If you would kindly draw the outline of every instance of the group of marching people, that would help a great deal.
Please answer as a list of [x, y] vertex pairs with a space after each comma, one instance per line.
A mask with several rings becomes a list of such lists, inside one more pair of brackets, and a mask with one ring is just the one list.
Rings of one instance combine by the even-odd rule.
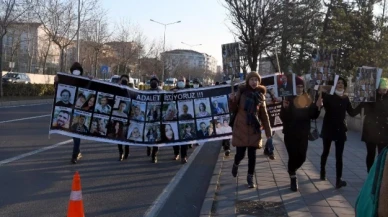
[[[187, 163], [187, 153], [188, 149], [194, 147], [191, 143], [190, 145], [173, 146], [173, 157], [172, 159], [176, 161], [180, 159], [182, 164]], [[81, 139], [77, 138], [73, 138], [73, 151], [71, 159], [71, 163], [77, 164], [78, 160], [82, 157], [80, 149]], [[185, 77], [181, 76], [178, 80], [176, 87], [171, 90], [174, 91], [178, 91], [178, 90], [191, 88], [189, 81]], [[128, 158], [129, 154], [129, 146], [127, 145], [118, 144], [119, 156], [119, 161], [122, 161]], [[161, 83], [157, 77], [152, 77], [150, 80], [150, 87], [149, 91], [158, 92], [162, 92], [163, 90], [160, 85]], [[157, 163], [157, 155], [159, 150], [159, 146], [152, 146], [147, 148], [147, 156], [151, 156], [151, 163]], [[81, 63], [75, 62], [70, 69], [70, 74], [78, 76], [84, 76], [83, 69]], [[129, 79], [128, 75], [121, 75], [118, 84], [125, 86], [129, 86]], [[225, 155], [229, 156], [230, 150], [230, 145], [229, 140], [223, 140], [223, 146], [225, 151]], [[203, 86], [198, 79], [193, 79], [193, 88], [198, 88]], [[55, 77], [55, 86], [58, 82], [58, 77]], [[88, 78], [93, 79], [92, 76]]]
[[[347, 136], [346, 113], [353, 117], [359, 114], [364, 107], [365, 113], [365, 118], [363, 126], [362, 139], [366, 144], [367, 150], [366, 164], [368, 172], [373, 164], [377, 148], [379, 154], [388, 144], [388, 79], [381, 77], [379, 87], [376, 91], [376, 102], [362, 103], [355, 108], [352, 107], [349, 97], [346, 93], [347, 83], [346, 79], [339, 77], [333, 96], [320, 89], [321, 94], [317, 94], [315, 99], [311, 99], [306, 92], [304, 81], [301, 77], [296, 77], [296, 92], [297, 96], [287, 97], [283, 100], [280, 116], [283, 123], [284, 141], [288, 155], [288, 171], [290, 178], [290, 189], [298, 192], [298, 185], [296, 172], [305, 162], [307, 153], [311, 121], [318, 118], [323, 107], [325, 111], [322, 128], [320, 135], [323, 142], [323, 150], [321, 155], [320, 174], [320, 180], [326, 180], [326, 165], [331, 145], [334, 141], [336, 161], [336, 189], [348, 185], [342, 178], [343, 164], [343, 153]], [[253, 177], [255, 171], [256, 157], [256, 151], [262, 144], [261, 132], [263, 128], [268, 141], [272, 137], [268, 114], [265, 103], [266, 88], [260, 84], [262, 79], [257, 72], [251, 72], [247, 75], [245, 84], [240, 85], [237, 93], [230, 94], [229, 99], [230, 110], [236, 115], [233, 127], [232, 145], [236, 147], [236, 152], [232, 169], [232, 176], [237, 177], [240, 162], [248, 151], [248, 167], [247, 182], [249, 188], [255, 188]]]

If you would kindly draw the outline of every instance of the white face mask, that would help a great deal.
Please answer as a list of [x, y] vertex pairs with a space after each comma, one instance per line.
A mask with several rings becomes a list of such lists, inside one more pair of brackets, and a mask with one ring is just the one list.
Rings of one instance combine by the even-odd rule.
[[185, 82], [179, 81], [177, 84], [178, 88], [184, 88], [185, 86]]
[[81, 74], [82, 73], [78, 70], [73, 70], [72, 74], [74, 75], [78, 75], [77, 76]]
[[339, 90], [335, 90], [335, 94], [340, 95], [338, 96], [342, 96], [344, 92], [344, 90], [340, 91]]
[[193, 84], [194, 89], [195, 88], [199, 88], [199, 84]]

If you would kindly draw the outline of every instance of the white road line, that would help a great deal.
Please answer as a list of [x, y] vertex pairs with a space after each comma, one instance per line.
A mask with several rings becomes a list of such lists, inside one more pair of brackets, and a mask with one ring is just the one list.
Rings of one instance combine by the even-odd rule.
[[8, 106], [0, 106], [0, 109], [9, 108], [24, 107], [33, 106], [44, 105], [51, 104], [51, 102], [47, 102], [49, 103], [45, 103], [31, 104], [22, 105]]
[[11, 158], [0, 161], [0, 166], [4, 165], [8, 163], [10, 163], [14, 161], [19, 160], [26, 157], [40, 153], [57, 147], [67, 144], [73, 141], [72, 139], [71, 139], [49, 146], [33, 151], [27, 153]]
[[45, 117], [51, 116], [51, 114], [47, 114], [47, 115], [36, 116], [24, 118], [18, 119], [8, 120], [4, 121], [0, 121], [0, 124], [14, 122], [26, 120], [35, 119]]
[[160, 195], [158, 197], [153, 203], [150, 208], [146, 211], [144, 217], [152, 217], [157, 216], [163, 207], [173, 191], [173, 190], [178, 184], [192, 163], [199, 152], [206, 143], [203, 145], [201, 145], [195, 148], [195, 149], [188, 159], [188, 163], [187, 163], [181, 167], [181, 168], [178, 172], [164, 189]]

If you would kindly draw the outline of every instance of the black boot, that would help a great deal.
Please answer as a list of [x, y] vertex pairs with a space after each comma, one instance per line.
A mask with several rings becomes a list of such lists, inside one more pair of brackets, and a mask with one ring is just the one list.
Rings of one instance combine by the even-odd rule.
[[347, 186], [347, 182], [342, 180], [341, 178], [340, 178], [336, 180], [336, 188], [339, 189], [339, 188]]
[[255, 188], [256, 187], [253, 181], [253, 175], [249, 174], [248, 173], [247, 178], [248, 188]]
[[233, 163], [232, 172], [233, 177], [236, 177], [238, 172], [238, 165], [234, 164]]
[[295, 175], [291, 176], [290, 177], [290, 189], [295, 192], [298, 191], [298, 186], [297, 179]]
[[123, 161], [124, 157], [124, 156], [121, 152], [119, 155], [119, 160], [117, 161]]
[[149, 147], [147, 147], [147, 156], [150, 156], [151, 154], [151, 148]]
[[322, 170], [321, 168], [320, 175], [320, 179], [324, 181], [328, 180], [327, 179], [326, 177], [326, 173], [325, 169]]
[[230, 152], [232, 151], [228, 150], [225, 150], [224, 156], [225, 154], [226, 157], [230, 156]]

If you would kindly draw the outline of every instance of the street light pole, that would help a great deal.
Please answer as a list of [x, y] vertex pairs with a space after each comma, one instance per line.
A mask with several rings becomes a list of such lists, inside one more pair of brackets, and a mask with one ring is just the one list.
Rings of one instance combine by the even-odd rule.
[[[182, 22], [180, 21], [173, 22], [171, 23], [167, 23], [167, 24], [156, 21], [152, 19], [150, 19], [151, 22], [155, 22], [156, 23], [164, 26], [164, 33], [163, 48], [163, 53], [165, 52], [166, 36], [166, 29], [168, 25], [171, 25], [176, 24]], [[165, 73], [165, 69], [164, 71], [165, 66], [164, 65], [164, 60], [163, 62], [163, 66], [162, 77], [162, 81], [164, 81]]]
[[80, 36], [81, 20], [80, 16], [81, 12], [80, 9], [81, 11], [81, 0], [78, 0], [78, 23], [77, 38], [77, 62], [80, 62]]

